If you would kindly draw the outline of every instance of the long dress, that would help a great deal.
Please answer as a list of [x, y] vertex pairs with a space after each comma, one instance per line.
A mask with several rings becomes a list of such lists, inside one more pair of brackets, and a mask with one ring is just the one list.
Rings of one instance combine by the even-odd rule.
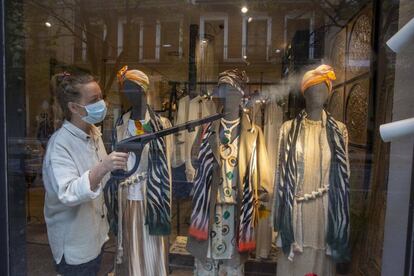
[[[290, 276], [303, 276], [310, 273], [313, 273], [319, 276], [326, 276], [335, 275], [335, 266], [331, 258], [327, 253], [326, 243], [325, 241], [328, 203], [328, 193], [325, 192], [322, 196], [299, 202], [297, 199], [293, 209], [293, 224], [296, 242], [294, 250], [295, 254], [291, 262], [285, 254], [279, 258], [277, 264], [277, 275]], [[299, 178], [299, 184], [297, 188], [296, 196], [299, 197], [325, 187], [329, 182], [329, 173], [331, 154], [327, 141], [326, 130], [323, 121], [313, 121], [305, 118], [302, 123], [303, 127], [297, 141], [297, 159], [298, 175], [303, 177]], [[286, 127], [291, 125], [288, 123], [281, 127], [286, 135], [289, 131]]]
[[[117, 275], [136, 276], [160, 276], [167, 275], [167, 242], [166, 237], [150, 235], [148, 227], [145, 223], [145, 192], [147, 177], [149, 144], [147, 144], [143, 151], [138, 168], [133, 176], [137, 179], [134, 184], [127, 187], [127, 195], [123, 215], [123, 230], [122, 230], [124, 253], [124, 259], [118, 271]], [[134, 120], [129, 119], [126, 123], [128, 124], [125, 133], [118, 139], [124, 139], [136, 135], [136, 125]], [[135, 162], [135, 155], [131, 154], [128, 160], [128, 169], [132, 168]], [[142, 124], [146, 122], [141, 121]]]

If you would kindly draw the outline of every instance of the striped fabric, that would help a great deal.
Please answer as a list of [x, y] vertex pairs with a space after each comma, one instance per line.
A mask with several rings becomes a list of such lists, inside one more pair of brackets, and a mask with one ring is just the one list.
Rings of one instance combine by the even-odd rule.
[[[170, 213], [171, 209], [170, 202], [170, 181], [169, 172], [166, 154], [166, 146], [164, 138], [159, 138], [151, 141], [149, 149], [148, 172], [148, 179], [146, 193], [146, 198], [147, 202], [146, 209], [146, 224], [149, 226], [149, 235], [169, 235], [171, 232], [171, 220]], [[160, 116], [153, 111], [149, 106], [148, 109], [150, 116], [150, 124], [153, 131], [158, 131], [163, 129]]]
[[[332, 153], [332, 157], [330, 169], [328, 219], [327, 243], [331, 249], [333, 259], [338, 262], [349, 260], [349, 247], [348, 249], [350, 224], [349, 217], [349, 173], [347, 164], [346, 147], [344, 139], [339, 129], [337, 124], [330, 114], [326, 112], [327, 116], [327, 132], [328, 142]], [[275, 229], [281, 236], [283, 252], [288, 255], [295, 240], [292, 221], [293, 208], [295, 195], [297, 170], [296, 163], [296, 143], [301, 130], [301, 122], [307, 115], [304, 109], [293, 121], [287, 139], [286, 147], [284, 151], [284, 155], [280, 157], [280, 163], [278, 176], [277, 197], [276, 203]]]
[[249, 163], [248, 169], [248, 173], [245, 178], [243, 182], [243, 192], [241, 210], [240, 214], [239, 237], [238, 248], [239, 252], [245, 252], [253, 250], [256, 248], [256, 243], [255, 238], [254, 227], [257, 223], [258, 219], [258, 214], [256, 214], [256, 211], [254, 190], [252, 186], [252, 182], [250, 178], [253, 174], [253, 172], [256, 168], [256, 146], [255, 144], [252, 152], [252, 156]]
[[[210, 123], [203, 137], [198, 158], [199, 162], [199, 166], [196, 173], [193, 191], [191, 222], [189, 230], [190, 235], [199, 240], [208, 240], [211, 188], [213, 170], [213, 166], [215, 161], [212, 149], [209, 143], [209, 139], [212, 134]], [[256, 245], [254, 227], [256, 225], [258, 217], [257, 211], [253, 186], [251, 177], [256, 169], [256, 146], [255, 145], [248, 167], [247, 174], [243, 181], [243, 191], [241, 208], [240, 213], [240, 221], [238, 227], [238, 238], [237, 247], [239, 252], [245, 252], [255, 249]]]
[[204, 135], [203, 136], [198, 157], [200, 163], [196, 173], [192, 194], [193, 194], [192, 203], [192, 207], [191, 222], [189, 230], [189, 234], [199, 240], [208, 240], [208, 233], [210, 206], [211, 186], [213, 170], [214, 158], [213, 152], [209, 143], [208, 140], [212, 134], [211, 128], [212, 124], [210, 123], [207, 127]]
[[350, 261], [350, 256], [349, 249], [350, 217], [349, 215], [350, 211], [349, 192], [350, 188], [349, 181], [349, 173], [347, 161], [346, 145], [338, 126], [332, 116], [328, 114], [327, 121], [328, 142], [333, 154], [333, 159], [331, 160], [330, 175], [329, 183], [332, 183], [329, 188], [329, 196], [328, 225], [327, 242], [331, 249], [333, 258], [334, 260], [345, 261]]

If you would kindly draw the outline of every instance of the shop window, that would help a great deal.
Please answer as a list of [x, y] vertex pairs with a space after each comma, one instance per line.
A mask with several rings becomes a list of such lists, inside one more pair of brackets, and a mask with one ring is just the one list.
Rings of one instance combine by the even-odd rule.
[[[299, 270], [301, 275], [409, 275], [412, 258], [411, 234], [413, 207], [412, 186], [412, 137], [406, 137], [389, 145], [380, 139], [380, 126], [386, 122], [413, 117], [413, 43], [397, 54], [391, 51], [385, 42], [414, 16], [414, 5], [406, 0], [350, 1], [248, 1], [244, 3], [224, 0], [160, 1], [75, 1], [59, 1], [19, 0], [5, 1], [5, 42], [5, 82], [1, 83], [0, 104], [5, 120], [0, 120], [0, 139], [7, 138], [1, 147], [0, 171], [7, 174], [0, 181], [1, 218], [5, 217], [7, 237], [0, 236], [0, 257], [7, 261], [10, 275], [57, 275], [55, 261], [76, 259], [86, 263], [103, 249], [100, 274], [124, 275], [129, 268], [161, 269], [153, 275], [184, 275], [220, 268], [233, 275], [291, 275], [288, 270]], [[118, 150], [126, 150], [124, 142], [131, 152], [110, 165], [106, 155]], [[182, 124], [216, 115], [215, 121], [195, 126], [191, 123], [184, 132]], [[140, 163], [131, 176], [122, 175], [118, 169], [132, 168], [138, 158]], [[66, 160], [45, 157], [68, 145], [73, 147], [59, 152]], [[170, 126], [180, 126], [180, 132], [162, 136]], [[56, 137], [64, 132], [67, 138], [56, 146]], [[63, 200], [68, 193], [78, 199], [75, 203]], [[332, 254], [328, 246], [343, 245]], [[345, 238], [331, 231], [336, 225]], [[55, 164], [64, 172], [55, 176]], [[54, 226], [65, 224], [71, 226], [61, 230]], [[157, 136], [144, 146], [138, 143]], [[63, 238], [56, 241], [52, 232]], [[93, 100], [81, 98], [92, 94]], [[66, 213], [65, 219], [54, 215]]]

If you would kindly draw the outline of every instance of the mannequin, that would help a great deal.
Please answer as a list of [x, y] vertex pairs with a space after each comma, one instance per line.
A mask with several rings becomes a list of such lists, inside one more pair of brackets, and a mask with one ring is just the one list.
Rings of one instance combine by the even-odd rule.
[[[313, 273], [317, 275], [335, 275], [335, 262], [342, 262], [349, 258], [348, 246], [349, 236], [349, 165], [347, 147], [347, 131], [345, 125], [335, 120], [323, 109], [332, 88], [332, 82], [335, 78], [333, 70], [330, 66], [322, 65], [317, 68], [306, 73], [302, 82], [302, 91], [306, 104], [305, 109], [293, 120], [285, 122], [281, 127], [279, 143], [279, 165], [276, 183], [275, 201], [276, 205], [274, 210], [275, 222], [275, 230], [279, 232], [277, 245], [282, 248], [285, 254], [278, 259], [277, 275], [300, 276]], [[293, 198], [290, 203], [287, 198]], [[292, 197], [286, 196], [292, 193]], [[339, 231], [332, 231], [334, 228]]]
[[227, 83], [223, 83], [218, 86], [218, 94], [219, 102], [222, 104], [223, 108], [223, 113], [226, 113], [225, 119], [231, 121], [239, 118], [240, 116], [240, 105], [243, 96], [238, 90]]
[[[118, 199], [121, 203], [119, 215], [124, 221], [119, 223], [118, 238], [118, 260], [117, 275], [143, 276], [148, 275], [167, 275], [167, 245], [170, 225], [159, 225], [149, 220], [153, 216], [149, 213], [152, 209], [149, 195], [149, 185], [151, 185], [152, 153], [155, 147], [158, 161], [155, 165], [162, 167], [163, 156], [165, 158], [167, 179], [160, 179], [157, 185], [164, 184], [168, 194], [156, 196], [170, 202], [169, 196], [171, 187], [170, 152], [172, 145], [171, 137], [166, 137], [163, 141], [165, 148], [157, 149], [157, 141], [150, 143], [144, 148], [137, 171], [134, 175], [119, 185], [119, 187], [125, 187], [119, 194]], [[141, 135], [148, 132], [157, 131], [157, 126], [160, 122], [162, 129], [172, 126], [168, 120], [157, 115], [148, 104], [151, 100], [151, 94], [148, 90], [149, 79], [142, 71], [124, 69], [119, 72], [120, 91], [126, 96], [132, 108], [118, 120], [116, 128], [118, 141], [136, 135]], [[128, 161], [128, 170], [134, 165], [135, 157], [132, 153]], [[169, 208], [165, 218], [170, 219]], [[124, 257], [120, 254], [119, 249], [123, 249]]]
[[145, 118], [145, 115], [147, 111], [147, 98], [141, 86], [129, 80], [125, 80], [124, 84], [124, 88], [123, 92], [128, 99], [130, 104], [131, 104], [131, 119], [136, 120], [140, 120]]
[[205, 128], [198, 157], [199, 163], [196, 174], [193, 191], [193, 209], [191, 217], [190, 235], [186, 248], [196, 257], [194, 275], [244, 275], [244, 263], [247, 259], [249, 252], [255, 249], [255, 228], [259, 217], [258, 213], [268, 192], [270, 175], [266, 164], [268, 159], [263, 136], [261, 130], [249, 120], [248, 116], [242, 112], [240, 105], [244, 93], [242, 89], [247, 79], [239, 70], [229, 70], [220, 74], [217, 97], [226, 115], [221, 121], [214, 122]]
[[324, 105], [327, 101], [329, 97], [329, 94], [325, 84], [321, 83], [314, 86], [309, 87], [304, 94], [305, 102], [306, 104], [305, 109], [307, 114], [307, 118], [314, 121], [320, 121], [322, 118], [322, 112], [324, 109]]

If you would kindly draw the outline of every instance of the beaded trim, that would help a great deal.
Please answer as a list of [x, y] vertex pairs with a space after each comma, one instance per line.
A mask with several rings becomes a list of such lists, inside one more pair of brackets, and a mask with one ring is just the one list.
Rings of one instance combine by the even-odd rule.
[[145, 174], [136, 174], [125, 180], [120, 183], [119, 185], [124, 186], [131, 186], [136, 184], [142, 181], [147, 179], [147, 175]]
[[319, 188], [315, 191], [310, 192], [312, 193], [308, 193], [298, 196], [300, 195], [296, 195], [296, 201], [299, 202], [314, 200], [315, 199], [321, 197], [326, 193], [327, 193], [329, 189], [329, 185], [325, 185], [323, 188]]

